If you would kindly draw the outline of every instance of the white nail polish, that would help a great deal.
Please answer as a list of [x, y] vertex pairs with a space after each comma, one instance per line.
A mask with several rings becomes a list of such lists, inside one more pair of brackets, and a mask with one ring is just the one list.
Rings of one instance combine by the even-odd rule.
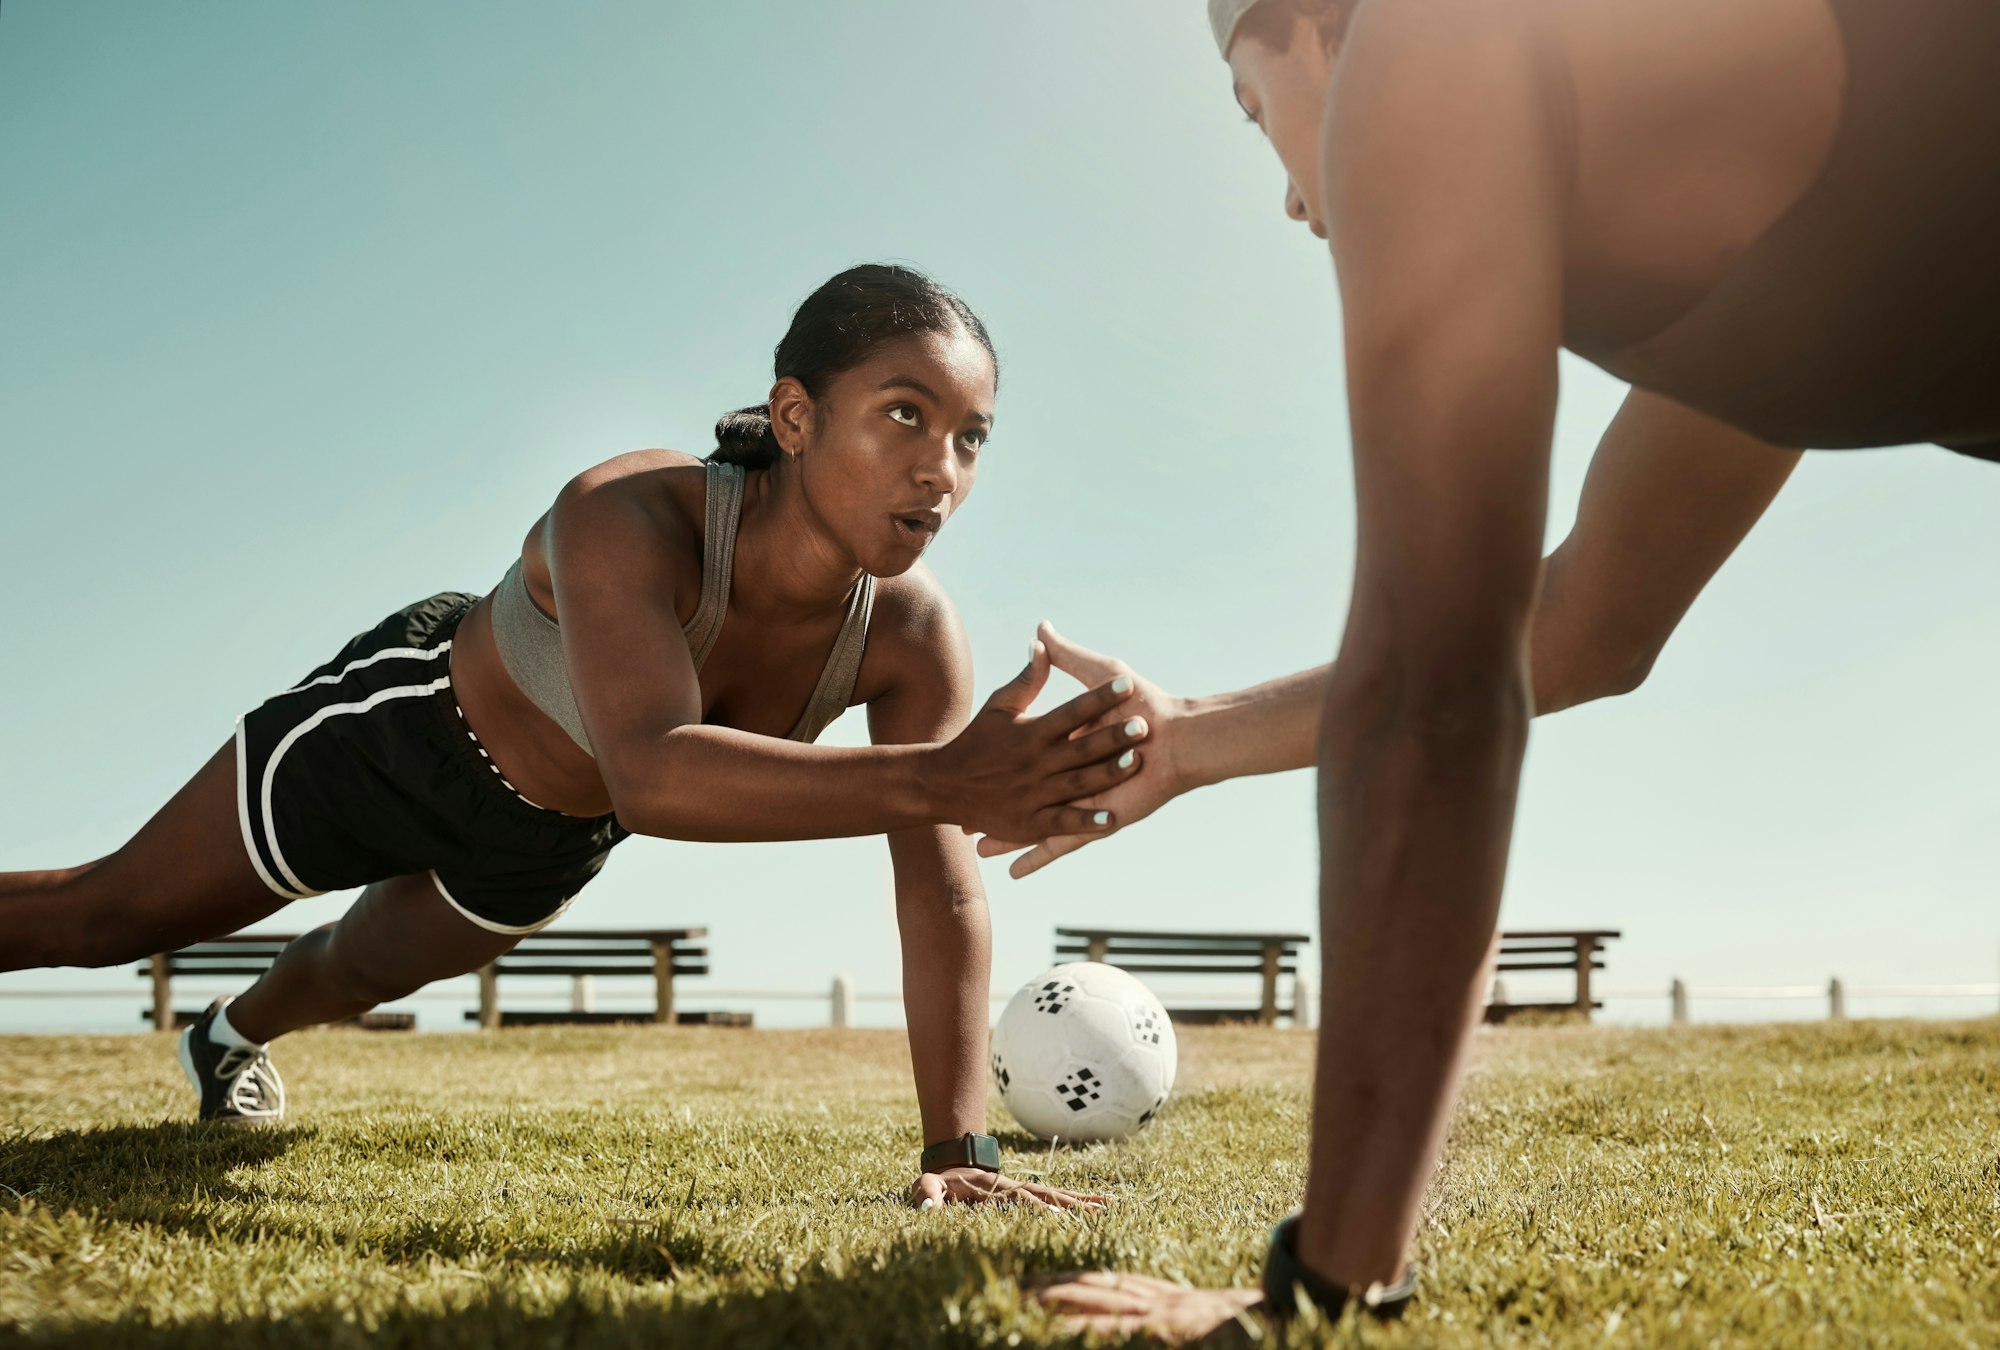
[[1094, 813], [1093, 820], [1095, 825], [1100, 826], [1108, 825], [1110, 822], [1110, 814], [1106, 811], [1098, 811]]
[[1125, 734], [1129, 736], [1137, 736], [1143, 734], [1146, 729], [1146, 723], [1143, 718], [1134, 717], [1126, 722], [1123, 729]]
[[1127, 769], [1131, 768], [1136, 759], [1136, 751], [1128, 750], [1117, 759], [1117, 767], [1121, 769]]
[[918, 1208], [920, 1212], [932, 1209], [937, 1203], [934, 1197], [926, 1197], [920, 1204]]
[[1128, 676], [1120, 676], [1113, 680], [1110, 687], [1114, 693], [1121, 694], [1129, 693], [1133, 687], [1132, 679]]

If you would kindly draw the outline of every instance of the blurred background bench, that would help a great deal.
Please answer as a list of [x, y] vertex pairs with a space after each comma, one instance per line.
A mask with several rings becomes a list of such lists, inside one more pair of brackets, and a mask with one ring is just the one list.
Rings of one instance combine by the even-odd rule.
[[[1483, 1013], [1486, 1023], [1501, 1023], [1523, 1013], [1574, 1014], [1587, 1022], [1592, 1012], [1604, 1005], [1592, 997], [1592, 972], [1603, 969], [1602, 945], [1623, 935], [1618, 930], [1512, 930], [1499, 933], [1499, 952], [1492, 996]], [[1507, 996], [1504, 975], [1510, 972], [1545, 972], [1568, 971], [1574, 975], [1573, 996], [1567, 1001], [1559, 999], [1512, 1001]]]
[[[676, 1011], [675, 978], [709, 973], [705, 927], [662, 930], [561, 930], [527, 934], [511, 952], [478, 972], [478, 1006], [464, 1015], [484, 1028], [523, 1024], [636, 1022], [747, 1026], [752, 1022], [748, 1012]], [[224, 936], [153, 956], [137, 972], [152, 982], [151, 1007], [140, 1014], [160, 1027], [184, 1027], [200, 1016], [202, 1008], [174, 1008], [172, 983], [176, 977], [240, 979], [246, 984], [266, 970], [296, 934], [244, 933]], [[567, 1010], [502, 1010], [498, 984], [500, 975], [566, 977], [570, 984]], [[645, 978], [654, 982], [652, 1009], [600, 1011], [595, 1006], [596, 980], [621, 977]], [[344, 1023], [368, 1029], [405, 1030], [415, 1028], [415, 1014], [404, 1012], [372, 1012]]]
[[[1256, 1004], [1168, 1008], [1172, 1019], [1185, 1023], [1252, 1022], [1270, 1026], [1285, 1016], [1296, 1026], [1313, 1025], [1316, 1009], [1299, 1007], [1302, 987], [1309, 996], [1313, 981], [1298, 979], [1297, 952], [1310, 939], [1306, 934], [1134, 930], [1058, 927], [1056, 950], [1057, 961], [1097, 960], [1137, 974], [1257, 976], [1260, 986]], [[1509, 1000], [1504, 980], [1496, 977], [1483, 1019], [1497, 1024], [1524, 1013], [1580, 1016], [1584, 1021], [1603, 1004], [1592, 997], [1592, 972], [1604, 969], [1603, 944], [1623, 936], [1617, 930], [1514, 930], [1500, 933], [1496, 976], [1514, 973], [1571, 972], [1575, 983], [1570, 998]], [[1292, 976], [1289, 1004], [1280, 1003], [1280, 976]]]
[[1279, 976], [1297, 974], [1297, 950], [1311, 940], [1309, 935], [1290, 933], [1234, 933], [1126, 930], [1058, 927], [1056, 951], [1058, 961], [1096, 960], [1136, 974], [1166, 973], [1192, 975], [1257, 976], [1261, 993], [1255, 1005], [1206, 1006], [1168, 1009], [1171, 1018], [1182, 1023], [1250, 1022], [1273, 1026], [1282, 1014], [1298, 1022], [1296, 1006], [1279, 1006]]
[[[708, 974], [706, 928], [667, 930], [548, 930], [526, 936], [513, 950], [479, 971], [479, 1007], [464, 1016], [486, 1028], [515, 1025], [641, 1022], [749, 1026], [749, 1013], [676, 1013], [675, 978]], [[501, 976], [567, 976], [572, 983], [568, 1010], [502, 1010], [498, 985]], [[654, 1009], [601, 1011], [595, 1008], [595, 986], [598, 978], [651, 978], [655, 987]]]

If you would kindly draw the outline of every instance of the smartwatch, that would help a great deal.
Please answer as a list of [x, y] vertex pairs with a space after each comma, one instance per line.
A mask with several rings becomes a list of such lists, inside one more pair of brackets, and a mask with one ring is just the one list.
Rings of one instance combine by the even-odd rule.
[[921, 1152], [920, 1171], [929, 1174], [956, 1167], [969, 1167], [992, 1173], [1001, 1172], [998, 1140], [989, 1134], [970, 1133], [928, 1146]]

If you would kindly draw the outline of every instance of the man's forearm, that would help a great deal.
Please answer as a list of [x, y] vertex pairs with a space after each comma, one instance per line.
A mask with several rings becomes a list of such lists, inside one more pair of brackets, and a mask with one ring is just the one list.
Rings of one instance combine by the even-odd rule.
[[1439, 1143], [1464, 1043], [1483, 992], [1483, 976], [1497, 914], [1529, 717], [1524, 681], [1495, 674], [1492, 698], [1466, 699], [1416, 710], [1360, 706], [1335, 687], [1328, 695], [1319, 779], [1323, 996], [1314, 1103], [1313, 1152], [1297, 1254], [1322, 1274], [1354, 1286], [1395, 1278], [1416, 1221], [1424, 1184]]
[[1326, 697], [1326, 680], [1331, 667], [1323, 666], [1232, 693], [1187, 700], [1184, 725], [1184, 769], [1188, 787], [1208, 786], [1233, 778], [1309, 767], [1314, 763], [1322, 710]]

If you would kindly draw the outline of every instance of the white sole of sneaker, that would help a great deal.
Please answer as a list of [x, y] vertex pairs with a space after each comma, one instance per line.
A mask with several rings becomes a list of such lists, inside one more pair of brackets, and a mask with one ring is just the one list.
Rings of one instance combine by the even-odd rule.
[[188, 1080], [197, 1093], [197, 1103], [198, 1111], [202, 1090], [198, 1073], [191, 1056], [191, 1039], [193, 1027], [184, 1030], [178, 1041], [178, 1059]]

